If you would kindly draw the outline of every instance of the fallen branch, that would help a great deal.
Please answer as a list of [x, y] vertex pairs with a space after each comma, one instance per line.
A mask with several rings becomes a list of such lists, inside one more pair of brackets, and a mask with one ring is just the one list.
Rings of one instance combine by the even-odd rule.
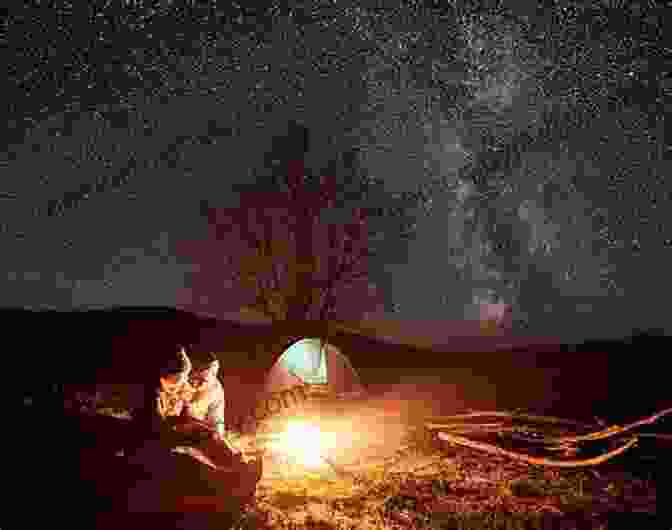
[[581, 460], [555, 460], [544, 458], [531, 456], [506, 450], [493, 445], [480, 442], [473, 441], [463, 437], [440, 432], [438, 436], [441, 440], [475, 449], [480, 450], [492, 454], [506, 456], [513, 459], [535, 465], [541, 465], [559, 467], [579, 467], [597, 465], [621, 454], [631, 447], [638, 441], [637, 435], [623, 445], [605, 454], [593, 458]]
[[583, 435], [576, 436], [556, 437], [548, 437], [541, 439], [528, 439], [523, 436], [513, 436], [534, 443], [557, 444], [573, 443], [587, 441], [601, 440], [633, 430], [643, 425], [651, 424], [666, 415], [672, 413], [672, 408], [660, 412], [651, 416], [624, 426], [612, 426], [600, 431]]
[[435, 430], [447, 431], [459, 434], [483, 434], [496, 433], [494, 434], [509, 432], [513, 433], [519, 430], [515, 427], [509, 427], [501, 426], [501, 427], [485, 425], [476, 425], [460, 426], [440, 424], [433, 423], [429, 423], [424, 426], [429, 430], [437, 431]]
[[[514, 437], [535, 443], [554, 444], [576, 443], [574, 442], [601, 440], [636, 429], [638, 427], [654, 423], [660, 418], [672, 413], [672, 408], [668, 408], [643, 419], [624, 426], [613, 426], [593, 432], [581, 435], [557, 437], [545, 437], [540, 439], [528, 438], [524, 434], [519, 434]], [[592, 426], [571, 420], [545, 416], [536, 416], [504, 412], [474, 412], [467, 414], [451, 416], [442, 419], [449, 420], [466, 419], [486, 416], [506, 417], [512, 419], [525, 419], [529, 421], [534, 421], [557, 424], [563, 423], [570, 424], [587, 428]], [[497, 424], [475, 424], [437, 423], [434, 417], [424, 424], [429, 429], [444, 429], [465, 431], [466, 430], [477, 430], [484, 427], [490, 427]]]
[[[494, 454], [507, 456], [513, 459], [533, 464], [560, 467], [577, 467], [597, 465], [622, 453], [635, 444], [640, 435], [636, 435], [623, 445], [600, 456], [583, 460], [556, 460], [540, 457], [535, 457], [503, 449], [494, 445], [467, 439], [461, 434], [496, 432], [500, 434], [507, 432], [509, 437], [531, 443], [545, 444], [550, 451], [562, 451], [567, 455], [576, 454], [577, 448], [571, 445], [580, 442], [602, 440], [631, 431], [641, 426], [651, 424], [672, 412], [671, 407], [643, 419], [624, 426], [611, 426], [588, 434], [557, 437], [535, 436], [522, 434], [514, 427], [505, 427], [500, 424], [456, 424], [455, 421], [475, 418], [490, 417], [508, 418], [512, 420], [524, 420], [535, 422], [558, 424], [569, 424], [586, 428], [591, 426], [575, 421], [552, 417], [505, 412], [473, 412], [441, 418], [449, 423], [441, 423], [438, 417], [424, 424], [428, 430], [438, 430], [449, 429], [452, 433], [438, 432], [439, 439]], [[642, 434], [641, 436], [649, 436], [667, 440], [672, 439], [670, 435]], [[600, 421], [600, 427], [605, 427], [604, 422]]]

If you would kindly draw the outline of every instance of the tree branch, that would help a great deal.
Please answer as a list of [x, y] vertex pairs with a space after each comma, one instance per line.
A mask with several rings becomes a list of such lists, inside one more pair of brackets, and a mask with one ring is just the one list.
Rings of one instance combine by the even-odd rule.
[[491, 444], [473, 441], [463, 437], [440, 432], [438, 435], [439, 439], [452, 443], [483, 451], [492, 454], [506, 456], [512, 459], [525, 462], [534, 465], [540, 465], [556, 467], [581, 467], [597, 465], [623, 453], [634, 445], [638, 440], [637, 435], [621, 446], [600, 456], [582, 460], [556, 460], [545, 458], [531, 456], [506, 450]]
[[[537, 437], [517, 435], [514, 428], [489, 424], [473, 425], [475, 424], [437, 423], [437, 418], [432, 422], [425, 422], [425, 427], [430, 430], [451, 429], [451, 433], [439, 432], [438, 437], [442, 440], [491, 453], [505, 456], [532, 464], [560, 467], [579, 467], [599, 464], [620, 454], [635, 444], [641, 435], [637, 434], [624, 444], [598, 457], [582, 460], [567, 460], [563, 461], [534, 457], [512, 451], [505, 450], [491, 444], [471, 440], [459, 435], [468, 433], [477, 434], [485, 434], [493, 432], [500, 434], [506, 433], [510, 437], [521, 441], [547, 445], [546, 450], [560, 450], [569, 453], [575, 453], [577, 449], [572, 445], [581, 442], [602, 440], [631, 431], [638, 427], [651, 424], [663, 417], [672, 413], [672, 408], [668, 408], [641, 420], [634, 422], [622, 427], [614, 426], [588, 434], [576, 436], [550, 437]], [[571, 424], [585, 428], [594, 428], [595, 426], [558, 418], [501, 412], [474, 412], [466, 414], [447, 417], [442, 420], [454, 420], [469, 419], [477, 417], [502, 417], [514, 420], [526, 419], [529, 421], [554, 424]]]

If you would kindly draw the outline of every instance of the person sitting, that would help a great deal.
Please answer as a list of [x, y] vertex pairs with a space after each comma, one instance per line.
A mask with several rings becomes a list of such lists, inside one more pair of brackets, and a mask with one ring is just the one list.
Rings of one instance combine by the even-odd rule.
[[211, 425], [223, 440], [225, 429], [225, 396], [223, 386], [218, 378], [219, 362], [216, 356], [210, 352], [192, 358], [192, 369], [189, 375], [189, 383], [191, 387], [191, 399], [186, 408], [186, 415]]
[[[161, 441], [169, 446], [179, 444], [185, 436], [179, 427], [189, 422], [189, 417], [186, 413], [186, 408], [193, 397], [193, 391], [187, 380], [192, 367], [191, 361], [182, 347], [178, 352], [159, 368], [156, 380], [150, 382], [145, 388], [145, 397], [143, 406], [134, 413], [134, 419], [149, 436], [156, 441]], [[185, 438], [192, 439], [191, 435]]]
[[229, 500], [252, 499], [262, 472], [262, 462], [247, 463], [225, 443], [221, 442], [219, 435], [213, 426], [192, 416], [189, 412], [194, 390], [189, 383], [189, 376], [193, 365], [182, 347], [176, 355], [161, 367], [146, 387], [144, 406], [137, 410], [133, 419], [144, 434], [128, 459], [132, 468], [138, 470], [136, 487], [128, 489], [129, 505], [161, 510], [197, 492], [196, 496], [204, 494], [225, 503]]
[[142, 427], [149, 430], [149, 438], [158, 443], [160, 447], [174, 453], [187, 454], [213, 468], [228, 468], [239, 464], [242, 457], [241, 452], [232, 446], [223, 436], [223, 390], [216, 378], [218, 363], [208, 361], [197, 364], [195, 380], [197, 388], [192, 387], [190, 380], [193, 365], [183, 349], [160, 369], [158, 385], [148, 385], [145, 406], [136, 417]]

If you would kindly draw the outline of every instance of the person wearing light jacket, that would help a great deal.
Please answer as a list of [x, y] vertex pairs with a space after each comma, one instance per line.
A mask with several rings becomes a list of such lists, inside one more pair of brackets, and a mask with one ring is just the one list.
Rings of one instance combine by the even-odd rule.
[[216, 356], [210, 352], [200, 355], [194, 356], [192, 367], [189, 376], [189, 382], [191, 389], [191, 399], [186, 406], [186, 414], [191, 417], [204, 422], [212, 426], [223, 439], [225, 431], [225, 395], [223, 386], [218, 378], [219, 362]]
[[188, 422], [187, 408], [193, 396], [193, 391], [189, 384], [188, 378], [192, 368], [191, 362], [184, 348], [180, 348], [175, 354], [159, 367], [157, 379], [149, 382], [145, 388], [145, 399], [142, 407], [134, 413], [134, 420], [153, 438], [160, 441], [169, 446], [176, 445], [182, 442], [184, 437], [176, 430], [177, 426]]

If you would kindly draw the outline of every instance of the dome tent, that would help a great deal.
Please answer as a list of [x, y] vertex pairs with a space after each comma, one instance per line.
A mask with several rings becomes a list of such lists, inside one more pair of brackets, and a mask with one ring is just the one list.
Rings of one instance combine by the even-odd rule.
[[266, 377], [264, 389], [266, 394], [277, 393], [298, 385], [308, 384], [326, 388], [329, 394], [337, 396], [357, 395], [363, 393], [363, 388], [356, 372], [347, 357], [335, 346], [315, 338], [304, 338], [294, 343], [286, 349], [273, 366]]

